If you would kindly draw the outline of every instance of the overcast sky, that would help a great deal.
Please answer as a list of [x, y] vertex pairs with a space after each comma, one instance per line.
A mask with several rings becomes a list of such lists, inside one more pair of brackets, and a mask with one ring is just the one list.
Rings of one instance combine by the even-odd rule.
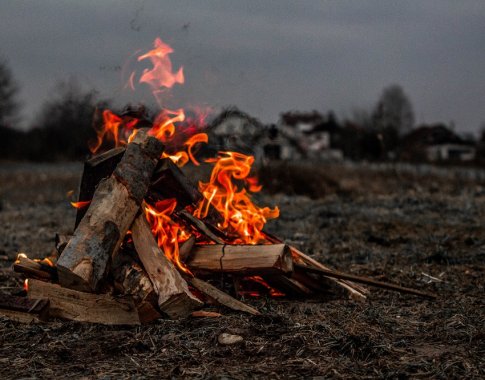
[[0, 56], [6, 58], [21, 89], [24, 125], [29, 124], [43, 102], [52, 96], [56, 83], [74, 76], [87, 88], [97, 88], [102, 96], [118, 103], [148, 101], [143, 94], [133, 94], [123, 88], [121, 67], [138, 50], [148, 50], [157, 35], [176, 50], [172, 57], [175, 67], [184, 66], [186, 84], [177, 88], [168, 102], [170, 106], [202, 105], [217, 108], [227, 105], [235, 105], [267, 122], [276, 122], [280, 112], [291, 109], [327, 111], [332, 108], [339, 115], [350, 115], [354, 108], [372, 108], [384, 87], [392, 83], [400, 83], [414, 105], [417, 122], [455, 122], [458, 131], [476, 131], [485, 119], [485, 1], [362, 1], [283, 1], [213, 1], [108, 1], [13, 1], [1, 0], [0, 5]]

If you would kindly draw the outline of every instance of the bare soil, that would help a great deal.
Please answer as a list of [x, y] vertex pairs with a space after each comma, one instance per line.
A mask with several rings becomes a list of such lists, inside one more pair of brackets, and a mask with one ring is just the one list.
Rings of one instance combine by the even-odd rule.
[[[411, 175], [336, 166], [329, 166], [311, 169], [294, 166], [265, 169], [275, 180], [265, 179], [270, 193], [258, 195], [258, 200], [270, 205], [279, 204], [282, 216], [269, 224], [268, 229], [319, 260], [340, 270], [437, 293], [440, 297], [435, 301], [373, 289], [368, 302], [361, 304], [346, 299], [320, 300], [255, 299], [247, 301], [262, 311], [264, 315], [256, 317], [235, 313], [225, 309], [212, 309], [223, 314], [221, 318], [191, 318], [179, 321], [162, 320], [139, 327], [114, 327], [59, 321], [36, 325], [23, 325], [0, 318], [0, 378], [179, 378], [296, 378], [321, 376], [335, 378], [485, 378], [484, 353], [485, 187], [483, 183], [451, 176]], [[26, 252], [31, 257], [48, 256], [54, 247], [54, 234], [72, 232], [75, 212], [68, 203], [68, 191], [77, 189], [82, 164], [26, 164], [0, 163], [0, 291], [6, 293], [16, 292], [23, 282], [10, 271], [17, 252]], [[216, 338], [224, 332], [240, 335], [245, 339], [232, 347], [219, 344]], [[306, 191], [301, 181], [311, 184], [311, 192]]]

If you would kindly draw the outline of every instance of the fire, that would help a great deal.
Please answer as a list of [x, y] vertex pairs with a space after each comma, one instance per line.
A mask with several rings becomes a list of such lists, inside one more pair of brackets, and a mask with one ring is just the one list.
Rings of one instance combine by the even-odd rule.
[[90, 201], [80, 201], [78, 202], [70, 202], [70, 203], [73, 207], [77, 209], [81, 209], [87, 207], [92, 202]]
[[[169, 45], [163, 42], [160, 38], [156, 38], [154, 42], [154, 49], [138, 57], [138, 61], [142, 61], [147, 59], [151, 61], [153, 68], [144, 70], [139, 80], [140, 83], [146, 83], [151, 87], [154, 97], [160, 102], [160, 95], [167, 89], [173, 87], [176, 83], [183, 84], [184, 80], [183, 68], [182, 67], [176, 72], [172, 72], [172, 63], [169, 56], [174, 51]], [[134, 76], [134, 72], [131, 77], [133, 81]]]
[[189, 274], [191, 273], [180, 260], [179, 253], [179, 244], [187, 239], [189, 235], [181, 226], [173, 221], [170, 216], [174, 212], [176, 205], [176, 199], [166, 199], [158, 202], [153, 206], [147, 204], [145, 208], [145, 216], [151, 227], [153, 233], [157, 240], [158, 246], [161, 247], [166, 257], [176, 264], [180, 269]]
[[[196, 217], [203, 218], [207, 215], [211, 206], [221, 213], [223, 220], [218, 227], [228, 232], [228, 236], [235, 236], [227, 243], [240, 244], [256, 244], [266, 242], [262, 230], [267, 220], [279, 216], [279, 208], [258, 207], [251, 200], [249, 192], [253, 193], [262, 190], [256, 177], [249, 177], [254, 157], [234, 152], [220, 152], [219, 157], [205, 161], [214, 165], [209, 183], [198, 183], [204, 198], [193, 212]], [[197, 144], [208, 143], [208, 135], [199, 131], [199, 127], [207, 113], [207, 109], [200, 109], [196, 118], [187, 117], [183, 109], [170, 110], [163, 108], [155, 118], [149, 133], [165, 144], [165, 150], [161, 158], [168, 158], [181, 167], [191, 162], [195, 165], [200, 165], [195, 155]], [[139, 84], [147, 84], [161, 107], [161, 96], [176, 84], [184, 84], [183, 68], [174, 71], [170, 56], [174, 49], [157, 37], [151, 50], [138, 56], [137, 62], [147, 62], [152, 65], [140, 74], [133, 71], [129, 79], [130, 88], [134, 89], [137, 77]], [[179, 244], [189, 238], [189, 233], [171, 218], [177, 204], [175, 199], [166, 199], [151, 205], [145, 204], [145, 215], [158, 242], [167, 257], [186, 273], [191, 273], [179, 259]], [[102, 114], [102, 127], [97, 130], [97, 138], [90, 146], [92, 153], [98, 152], [106, 141], [111, 141], [116, 147], [124, 145], [132, 139], [136, 133], [139, 120], [133, 117], [119, 116], [109, 110], [104, 110]], [[72, 202], [75, 208], [86, 207], [90, 202]]]
[[219, 157], [207, 160], [207, 162], [213, 163], [214, 167], [208, 183], [199, 182], [199, 189], [204, 196], [194, 214], [198, 218], [206, 218], [211, 204], [224, 217], [224, 221], [219, 227], [223, 229], [231, 229], [237, 233], [239, 237], [232, 243], [239, 244], [254, 244], [263, 243], [265, 239], [262, 230], [267, 220], [278, 217], [280, 212], [277, 207], [273, 210], [267, 207], [261, 208], [255, 205], [244, 187], [239, 188], [235, 182], [238, 181], [249, 185], [249, 191], [254, 192], [261, 189], [254, 177], [248, 177], [255, 157], [235, 152], [220, 152]]

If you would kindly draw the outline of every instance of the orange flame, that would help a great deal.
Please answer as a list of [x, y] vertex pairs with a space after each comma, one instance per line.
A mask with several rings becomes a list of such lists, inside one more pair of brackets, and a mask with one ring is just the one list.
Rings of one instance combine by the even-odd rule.
[[219, 152], [219, 158], [206, 160], [214, 164], [214, 166], [209, 183], [199, 182], [199, 189], [204, 196], [194, 214], [197, 218], [203, 218], [207, 216], [211, 204], [225, 219], [219, 227], [223, 229], [232, 229], [240, 236], [232, 243], [239, 244], [257, 244], [265, 241], [262, 230], [267, 220], [278, 217], [280, 212], [277, 207], [272, 210], [268, 207], [260, 208], [253, 204], [245, 188], [239, 189], [233, 180], [249, 183], [249, 190], [255, 191], [260, 189], [255, 178], [248, 178], [255, 157], [233, 152]]
[[29, 291], [29, 288], [28, 279], [25, 279], [23, 285], [23, 290], [27, 292]]
[[78, 202], [70, 202], [70, 203], [73, 207], [77, 209], [81, 209], [87, 207], [92, 202], [90, 201], [80, 201]]
[[[177, 83], [184, 84], [184, 78], [183, 70], [182, 66], [177, 72], [172, 72], [172, 63], [169, 56], [174, 51], [169, 45], [163, 42], [160, 38], [156, 38], [154, 42], [154, 49], [138, 57], [138, 61], [149, 59], [153, 65], [153, 69], [145, 69], [142, 74], [139, 80], [140, 83], [147, 83], [151, 88], [154, 96], [160, 104], [160, 100], [159, 96], [167, 89], [171, 88]], [[129, 80], [133, 83], [134, 72]]]
[[176, 208], [176, 199], [166, 199], [156, 203], [155, 206], [146, 205], [145, 210], [145, 216], [151, 227], [153, 233], [157, 240], [158, 245], [163, 251], [166, 257], [174, 263], [179, 268], [186, 273], [191, 274], [191, 273], [180, 260], [179, 251], [179, 243], [185, 241], [189, 236], [187, 232], [183, 230], [181, 226], [173, 221], [170, 216]]

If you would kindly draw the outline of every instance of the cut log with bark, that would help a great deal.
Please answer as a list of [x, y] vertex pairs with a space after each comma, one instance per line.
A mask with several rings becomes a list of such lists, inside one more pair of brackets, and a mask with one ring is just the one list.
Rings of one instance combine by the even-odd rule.
[[284, 244], [256, 245], [226, 245], [215, 244], [211, 245], [205, 245], [195, 246], [190, 257], [186, 263], [191, 270], [198, 273], [209, 272], [219, 272], [241, 274], [272, 274], [290, 273], [293, 269], [291, 254], [288, 246]]
[[[125, 147], [117, 147], [95, 156], [84, 163], [84, 168], [79, 190], [78, 202], [82, 202], [91, 201], [94, 195], [96, 188], [102, 179], [107, 178], [111, 175], [122, 158], [125, 151]], [[75, 227], [77, 227], [87, 211], [87, 207], [82, 207], [77, 209]]]
[[45, 298], [49, 300], [49, 316], [64, 319], [82, 322], [87, 322], [104, 324], [109, 325], [139, 325], [140, 321], [138, 315], [138, 311], [131, 296], [116, 297], [105, 294], [94, 294], [81, 292], [45, 282], [31, 279], [29, 283], [28, 298], [33, 299]]
[[193, 277], [188, 280], [193, 287], [216, 302], [216, 303], [229, 308], [233, 310], [240, 311], [248, 313], [252, 315], [259, 315], [260, 313], [258, 310], [236, 299], [212, 285], [207, 282], [200, 279]]
[[148, 187], [158, 159], [162, 153], [163, 147], [156, 138], [149, 136], [146, 129], [140, 129], [133, 140], [127, 146], [123, 157], [110, 177], [102, 180], [96, 189], [91, 203], [84, 217], [75, 231], [73, 236], [63, 251], [57, 263], [59, 278], [59, 282], [65, 287], [86, 291], [96, 291], [107, 273], [112, 256], [117, 253], [122, 240], [137, 214]]
[[172, 262], [167, 259], [163, 251], [158, 246], [143, 213], [135, 219], [132, 228], [132, 235], [135, 247], [141, 262], [147, 273], [158, 296], [158, 305], [161, 311], [168, 315], [171, 318], [176, 318], [187, 317], [195, 308], [200, 308], [203, 304], [200, 300], [191, 293], [186, 282], [182, 277]]
[[0, 315], [8, 318], [12, 320], [24, 323], [37, 323], [48, 319], [49, 299], [32, 299], [12, 295], [0, 294]]

